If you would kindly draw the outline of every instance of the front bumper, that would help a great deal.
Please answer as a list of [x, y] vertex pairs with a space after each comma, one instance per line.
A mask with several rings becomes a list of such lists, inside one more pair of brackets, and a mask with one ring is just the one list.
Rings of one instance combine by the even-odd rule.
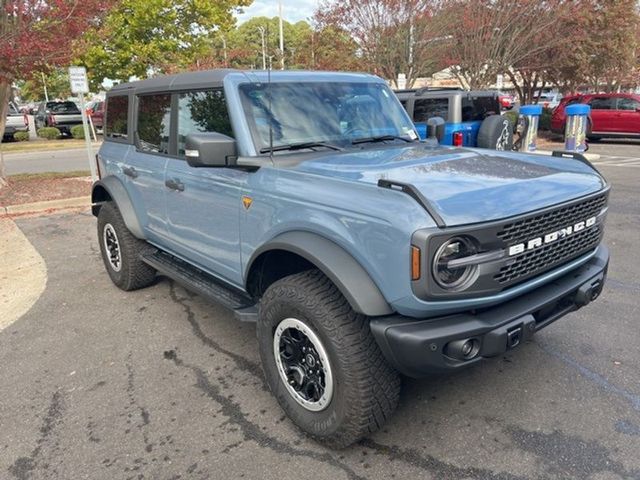
[[[483, 358], [497, 356], [531, 338], [534, 333], [570, 312], [574, 311], [596, 299], [602, 291], [608, 268], [609, 250], [601, 244], [592, 258], [580, 267], [526, 294], [494, 307], [441, 317], [418, 320], [398, 315], [373, 318], [370, 322], [370, 328], [385, 357], [399, 372], [411, 377], [420, 377], [433, 374], [450, 372], [474, 364]], [[467, 340], [472, 340], [474, 356], [463, 360], [458, 347]]]

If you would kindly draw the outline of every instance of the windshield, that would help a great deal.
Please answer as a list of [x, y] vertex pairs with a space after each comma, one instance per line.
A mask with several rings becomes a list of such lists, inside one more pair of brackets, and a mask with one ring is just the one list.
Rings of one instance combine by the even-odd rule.
[[301, 144], [327, 144], [343, 147], [351, 147], [354, 141], [370, 138], [388, 136], [391, 142], [398, 136], [411, 141], [417, 138], [412, 123], [394, 95], [386, 85], [378, 83], [319, 82], [289, 83], [280, 82], [269, 84], [244, 84], [239, 87], [243, 106], [257, 150], [270, 149], [270, 125], [272, 130], [274, 147]]
[[70, 101], [64, 102], [51, 102], [46, 105], [47, 109], [53, 113], [59, 113], [80, 114], [80, 111], [75, 103]]

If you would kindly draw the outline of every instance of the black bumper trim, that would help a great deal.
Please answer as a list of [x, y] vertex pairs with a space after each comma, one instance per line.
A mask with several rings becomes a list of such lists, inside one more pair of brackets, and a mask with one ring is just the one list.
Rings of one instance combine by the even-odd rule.
[[[565, 315], [587, 304], [598, 296], [602, 290], [608, 268], [609, 250], [601, 244], [588, 262], [563, 276], [515, 299], [496, 306], [476, 311], [423, 320], [418, 320], [398, 315], [372, 318], [370, 322], [372, 333], [388, 361], [403, 374], [413, 377], [422, 377], [430, 374], [450, 372], [475, 363], [483, 358], [499, 355], [527, 340], [537, 331]], [[458, 360], [445, 353], [445, 348], [449, 342], [468, 338], [477, 340], [480, 346], [478, 355], [470, 360]]]

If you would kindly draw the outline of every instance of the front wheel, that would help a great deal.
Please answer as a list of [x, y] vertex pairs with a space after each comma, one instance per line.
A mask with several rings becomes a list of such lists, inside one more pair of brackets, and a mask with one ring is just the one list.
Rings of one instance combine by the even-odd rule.
[[398, 374], [385, 360], [370, 331], [367, 317], [353, 311], [347, 301], [331, 281], [317, 270], [310, 270], [281, 279], [270, 286], [262, 298], [257, 332], [260, 354], [268, 385], [284, 411], [299, 428], [316, 439], [336, 448], [342, 448], [379, 429], [395, 410], [399, 399], [400, 379]]

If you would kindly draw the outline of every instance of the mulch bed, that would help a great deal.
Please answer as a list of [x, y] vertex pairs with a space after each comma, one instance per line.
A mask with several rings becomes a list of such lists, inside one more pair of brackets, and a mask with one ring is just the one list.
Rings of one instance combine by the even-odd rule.
[[86, 196], [90, 195], [92, 182], [90, 177], [58, 178], [44, 178], [35, 176], [26, 178], [16, 177], [9, 177], [7, 186], [0, 188], [0, 206], [6, 206], [30, 203], [35, 202], [70, 198]]

